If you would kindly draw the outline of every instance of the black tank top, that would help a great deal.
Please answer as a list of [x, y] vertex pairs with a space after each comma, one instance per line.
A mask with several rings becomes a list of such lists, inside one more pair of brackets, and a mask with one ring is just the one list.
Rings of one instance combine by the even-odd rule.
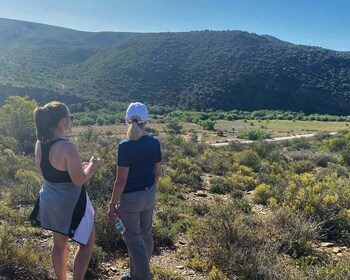
[[63, 183], [72, 182], [71, 178], [69, 175], [68, 171], [60, 171], [53, 167], [49, 160], [49, 154], [50, 150], [53, 145], [54, 144], [59, 141], [65, 141], [65, 139], [60, 138], [46, 143], [41, 143], [41, 149], [42, 153], [41, 158], [40, 167], [42, 171], [43, 176], [47, 181], [57, 183]]

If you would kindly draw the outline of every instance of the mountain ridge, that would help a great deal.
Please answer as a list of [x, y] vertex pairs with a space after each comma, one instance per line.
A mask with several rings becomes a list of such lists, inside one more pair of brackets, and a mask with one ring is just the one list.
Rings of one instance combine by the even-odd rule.
[[[0, 84], [31, 89], [45, 89], [56, 92], [63, 96], [72, 96], [81, 101], [76, 107], [78, 111], [88, 108], [99, 108], [107, 106], [110, 100], [125, 101], [141, 100], [148, 103], [197, 110], [222, 110], [241, 109], [245, 110], [268, 109], [277, 109], [317, 113], [350, 114], [350, 52], [342, 52], [316, 47], [293, 44], [268, 35], [259, 35], [243, 31], [203, 31], [150, 33], [87, 32], [70, 30], [65, 34], [66, 29], [50, 26], [50, 35], [45, 27], [37, 24], [32, 25], [38, 28], [29, 41], [27, 34], [18, 35], [16, 43], [9, 44], [6, 35], [28, 28], [16, 20], [15, 30], [3, 32], [4, 20], [0, 20]], [[5, 20], [10, 27], [12, 21]], [[50, 40], [55, 35], [57, 40]]]

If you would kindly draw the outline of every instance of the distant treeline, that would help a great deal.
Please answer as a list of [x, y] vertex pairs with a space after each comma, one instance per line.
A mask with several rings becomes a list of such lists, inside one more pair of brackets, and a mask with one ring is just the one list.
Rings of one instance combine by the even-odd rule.
[[[301, 112], [283, 111], [277, 110], [261, 110], [249, 112], [249, 111], [234, 110], [230, 111], [209, 111], [205, 112], [195, 111], [172, 110], [171, 108], [165, 107], [161, 109], [157, 106], [150, 106], [150, 118], [152, 123], [168, 123], [173, 121], [194, 123], [196, 124], [203, 125], [203, 121], [209, 121], [226, 120], [230, 121], [239, 120], [284, 120], [307, 121], [326, 121], [346, 122], [350, 121], [350, 116], [339, 116], [324, 114], [313, 114], [307, 115]], [[88, 111], [75, 113], [76, 119], [74, 124], [83, 125], [105, 125], [124, 122], [125, 113], [120, 107], [118, 111], [113, 111], [106, 109], [102, 109], [94, 111]]]

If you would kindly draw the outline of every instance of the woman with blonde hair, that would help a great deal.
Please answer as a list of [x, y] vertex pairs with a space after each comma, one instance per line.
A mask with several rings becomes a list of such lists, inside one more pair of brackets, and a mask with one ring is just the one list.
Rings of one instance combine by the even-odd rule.
[[31, 214], [30, 218], [34, 226], [40, 226], [53, 232], [52, 263], [57, 279], [66, 280], [67, 264], [67, 243], [69, 238], [80, 244], [75, 255], [73, 271], [73, 279], [83, 279], [89, 263], [95, 238], [94, 221], [94, 211], [89, 198], [83, 185], [98, 166], [100, 160], [92, 156], [91, 161], [82, 163], [80, 155], [75, 144], [64, 139], [64, 133], [70, 129], [74, 118], [65, 104], [54, 101], [34, 110], [34, 117], [36, 128], [37, 141], [35, 147], [35, 161], [38, 172], [44, 177], [44, 183], [40, 191], [38, 201]]
[[121, 219], [126, 229], [123, 235], [123, 238], [127, 246], [130, 264], [130, 274], [124, 276], [122, 279], [126, 280], [130, 279], [135, 280], [147, 280], [152, 278], [149, 264], [153, 249], [152, 224], [153, 212], [155, 205], [156, 191], [155, 189], [160, 175], [161, 167], [161, 152], [160, 143], [158, 139], [145, 133], [145, 126], [148, 120], [148, 111], [146, 106], [141, 103], [138, 102], [130, 104], [126, 112], [125, 120], [128, 125], [127, 138], [119, 143], [116, 176], [113, 192], [108, 213], [109, 218], [114, 224], [117, 218]]

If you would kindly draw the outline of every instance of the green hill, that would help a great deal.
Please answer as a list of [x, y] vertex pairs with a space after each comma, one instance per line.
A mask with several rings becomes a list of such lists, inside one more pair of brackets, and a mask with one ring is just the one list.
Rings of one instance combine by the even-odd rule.
[[41, 102], [53, 96], [74, 105], [78, 111], [87, 107], [96, 108], [107, 106], [113, 101], [128, 101], [141, 100], [150, 104], [165, 105], [181, 108], [201, 110], [216, 109], [228, 110], [235, 109], [251, 110], [264, 109], [273, 109], [299, 111], [310, 113], [350, 114], [350, 53], [288, 43], [269, 36], [260, 36], [251, 33], [238, 31], [205, 31], [174, 33], [151, 33], [83, 32], [57, 27], [4, 19], [0, 19], [0, 85], [0, 100], [9, 92], [19, 91], [34, 96]]

